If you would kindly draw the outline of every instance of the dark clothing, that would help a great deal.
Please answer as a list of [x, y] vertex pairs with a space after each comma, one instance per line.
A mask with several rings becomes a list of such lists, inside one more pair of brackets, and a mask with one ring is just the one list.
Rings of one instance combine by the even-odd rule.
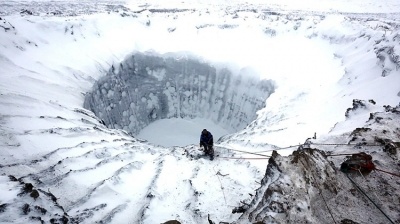
[[213, 142], [213, 138], [212, 134], [208, 131], [207, 130], [205, 134], [202, 133], [200, 137], [200, 144], [202, 144], [202, 142], [207, 144], [211, 144], [212, 146]]
[[214, 156], [213, 143], [213, 138], [212, 134], [208, 131], [203, 131], [200, 137], [200, 147], [202, 146], [204, 147], [204, 151], [206, 155], [210, 155], [210, 159], [213, 160]]

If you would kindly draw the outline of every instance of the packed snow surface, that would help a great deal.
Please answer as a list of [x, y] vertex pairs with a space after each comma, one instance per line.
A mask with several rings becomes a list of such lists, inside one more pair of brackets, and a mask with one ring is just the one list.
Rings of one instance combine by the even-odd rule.
[[[280, 1], [194, 1], [0, 1], [0, 223], [66, 223], [161, 223], [175, 219], [183, 223], [208, 223], [207, 218], [218, 221], [243, 223], [262, 220], [307, 220], [318, 223], [328, 216], [321, 208], [322, 201], [314, 197], [319, 192], [305, 166], [292, 167], [297, 156], [285, 157], [274, 156], [275, 162], [265, 174], [269, 158], [258, 154], [284, 148], [287, 155], [308, 138], [315, 136], [320, 143], [385, 142], [384, 137], [400, 143], [397, 109], [390, 112], [384, 110], [383, 105], [397, 106], [400, 101], [400, 4], [398, 0], [378, 1], [368, 0]], [[378, 191], [382, 185], [388, 190], [379, 193], [380, 205], [398, 223], [398, 181], [374, 175], [372, 191]], [[322, 176], [321, 183], [338, 187], [340, 197], [355, 202], [342, 206], [333, 195], [327, 204], [341, 208], [334, 214], [343, 218], [350, 205], [361, 200], [348, 183], [324, 181], [337, 178]], [[216, 158], [212, 162], [199, 150], [198, 141], [200, 130], [208, 128], [219, 140], [215, 145]], [[380, 166], [395, 173], [398, 168], [398, 153], [388, 154], [381, 149], [368, 149]], [[308, 155], [300, 154], [317, 165], [315, 173], [334, 174], [341, 160], [336, 158], [332, 166], [320, 153]], [[387, 222], [375, 209], [371, 218], [365, 210], [354, 209], [349, 215], [354, 220]], [[248, 210], [237, 214], [231, 211], [245, 205]], [[322, 150], [346, 152], [343, 148], [327, 148]], [[295, 207], [279, 207], [287, 202], [295, 203]], [[283, 194], [293, 188], [296, 194]], [[281, 182], [285, 188], [273, 189]], [[150, 139], [161, 134], [164, 138]]]

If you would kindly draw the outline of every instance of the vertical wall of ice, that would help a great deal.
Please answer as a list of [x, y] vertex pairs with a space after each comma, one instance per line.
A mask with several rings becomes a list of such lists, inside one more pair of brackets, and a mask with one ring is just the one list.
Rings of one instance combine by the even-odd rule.
[[105, 77], [96, 82], [91, 93], [87, 93], [84, 104], [85, 108], [90, 109], [111, 128], [121, 128], [131, 133], [135, 134], [152, 122], [158, 119], [173, 118], [193, 118], [198, 117], [210, 119], [225, 129], [233, 132], [243, 128], [256, 118], [256, 111], [265, 106], [265, 101], [275, 88], [270, 80], [263, 80], [247, 74], [233, 74], [227, 69], [218, 69], [194, 59], [180, 59], [171, 56], [137, 53], [127, 58], [117, 67], [112, 67]]

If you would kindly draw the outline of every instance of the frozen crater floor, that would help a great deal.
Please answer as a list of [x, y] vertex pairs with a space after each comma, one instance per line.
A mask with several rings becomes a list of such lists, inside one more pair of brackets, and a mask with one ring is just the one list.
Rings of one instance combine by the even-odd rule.
[[[356, 173], [351, 174], [355, 181], [368, 192], [386, 214], [389, 220], [364, 197], [338, 168], [344, 157], [328, 157], [329, 154], [364, 152], [371, 154], [376, 167], [398, 173], [400, 137], [399, 101], [400, 61], [399, 5], [397, 1], [324, 1], [323, 5], [311, 1], [301, 5], [291, 1], [263, 3], [191, 2], [170, 1], [166, 4], [149, 2], [40, 1], [34, 2], [13, 1], [0, 3], [0, 223], [163, 223], [169, 220], [177, 220], [181, 223], [210, 223], [208, 219], [218, 223], [329, 223], [338, 222], [357, 223], [400, 223], [399, 181], [397, 177], [374, 172], [364, 178]], [[204, 127], [213, 132], [216, 141], [216, 159], [210, 162], [198, 149], [198, 137]], [[301, 144], [316, 133], [316, 138], [307, 150], [286, 147]], [[271, 159], [246, 152], [268, 155]]]
[[190, 119], [184, 119], [172, 118], [168, 119], [158, 120], [152, 123], [148, 126], [143, 129], [136, 137], [141, 138], [147, 140], [151, 143], [164, 146], [176, 146], [199, 145], [200, 134], [199, 133], [205, 128], [212, 132], [214, 139], [217, 140], [221, 137], [229, 133], [229, 132], [217, 125], [213, 122], [209, 120], [200, 118]]

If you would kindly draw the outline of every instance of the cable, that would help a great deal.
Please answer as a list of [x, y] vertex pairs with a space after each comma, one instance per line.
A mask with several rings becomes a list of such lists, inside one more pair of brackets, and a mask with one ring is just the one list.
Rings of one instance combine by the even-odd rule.
[[[349, 144], [339, 143], [324, 143], [326, 144], [318, 143], [314, 143], [310, 142], [312, 143], [306, 143], [306, 144], [313, 145], [324, 145], [331, 146], [329, 145], [344, 146], [356, 146], [360, 144], [353, 144], [347, 143]], [[299, 144], [297, 145], [296, 145], [285, 147], [280, 148], [276, 149], [261, 151], [255, 152], [257, 153], [272, 152], [270, 151], [277, 150], [275, 151], [282, 150], [297, 147], [304, 145], [306, 145], [304, 144]], [[368, 144], [364, 145], [359, 145], [362, 146], [381, 146], [383, 145], [371, 144]]]
[[228, 159], [237, 159], [252, 160], [265, 160], [270, 158], [250, 158], [236, 157], [219, 157], [217, 158]]
[[387, 219], [393, 224], [395, 224], [388, 216], [368, 195], [356, 184], [354, 180], [351, 179], [347, 173], [344, 174], [348, 177], [348, 178], [360, 192], [370, 200]]
[[331, 157], [334, 156], [339, 156], [348, 155], [352, 155], [356, 153], [352, 153], [350, 154], [334, 154], [326, 155]]
[[355, 144], [347, 143], [349, 144], [339, 143], [311, 143], [309, 144], [316, 145], [330, 145], [345, 146], [381, 146], [383, 145], [371, 144], [358, 144], [360, 143]]
[[362, 173], [360, 169], [358, 169], [358, 171], [362, 177], [363, 177], [366, 184], [366, 185], [369, 189], [375, 196], [379, 201], [382, 206], [383, 203], [382, 202], [373, 190], [372, 191], [371, 189], [371, 188], [368, 183], [369, 182]]
[[[266, 157], [270, 157], [272, 156], [260, 154], [246, 151], [232, 149], [232, 148], [223, 147], [224, 148], [234, 151], [239, 152], [250, 154], [261, 156]], [[220, 146], [218, 147], [222, 147], [223, 146]]]
[[376, 168], [375, 169], [375, 170], [383, 172], [389, 174], [399, 177], [400, 177], [400, 175], [398, 174], [393, 173], [386, 171]]
[[[319, 191], [319, 193], [321, 196], [327, 208], [329, 213], [330, 213], [331, 217], [333, 220], [335, 224], [337, 223], [327, 203], [322, 193], [322, 190], [317, 186], [316, 186]], [[316, 179], [313, 173], [311, 172], [310, 172], [314, 179], [315, 181]], [[303, 162], [303, 161], [300, 160], [301, 164], [302, 162], [303, 167], [306, 167]]]
[[317, 189], [319, 189], [319, 193], [321, 196], [330, 214], [335, 224], [336, 224], [336, 220], [335, 220], [331, 211], [324, 197], [320, 188]]
[[[324, 143], [326, 144], [318, 143], [314, 143], [310, 142], [310, 143], [301, 144], [285, 147], [280, 148], [276, 149], [267, 150], [254, 152], [250, 152], [237, 150], [230, 148], [228, 148], [224, 146], [219, 146], [225, 148], [226, 148], [230, 150], [240, 152], [257, 155], [262, 156], [268, 156], [266, 155], [260, 154], [258, 153], [263, 153], [270, 152], [275, 150], [276, 151], [292, 148], [302, 146], [306, 144], [313, 145], [327, 145], [346, 146], [356, 146], [360, 144], [353, 144], [347, 143], [349, 144], [339, 143]], [[364, 145], [360, 145], [363, 146], [383, 146], [381, 145], [371, 144], [368, 144]], [[335, 155], [327, 155], [330, 156], [349, 155], [353, 155], [351, 154], [339, 154]]]
[[217, 173], [214, 175], [216, 175], [220, 183], [221, 190], [223, 194], [225, 203], [227, 207], [227, 203], [224, 191], [222, 190], [224, 189], [222, 185], [222, 183], [218, 175], [219, 171], [217, 172], [215, 171], [215, 167], [214, 165], [213, 170]]
[[291, 146], [275, 149], [262, 151], [255, 152], [257, 153], [261, 153], [270, 152], [274, 150], [277, 151], [291, 148], [298, 147], [303, 145], [305, 144], [301, 144], [297, 145]]

